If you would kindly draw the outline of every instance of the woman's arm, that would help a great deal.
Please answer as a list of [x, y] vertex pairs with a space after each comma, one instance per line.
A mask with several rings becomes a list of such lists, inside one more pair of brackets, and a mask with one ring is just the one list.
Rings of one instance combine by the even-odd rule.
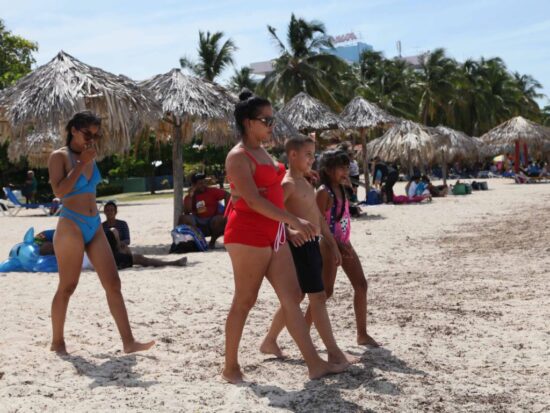
[[58, 198], [62, 198], [69, 193], [70, 193], [83, 170], [84, 164], [81, 162], [76, 163], [74, 167], [70, 170], [68, 174], [65, 174], [65, 158], [63, 153], [57, 151], [52, 153], [49, 159], [48, 164], [49, 179], [54, 195]]

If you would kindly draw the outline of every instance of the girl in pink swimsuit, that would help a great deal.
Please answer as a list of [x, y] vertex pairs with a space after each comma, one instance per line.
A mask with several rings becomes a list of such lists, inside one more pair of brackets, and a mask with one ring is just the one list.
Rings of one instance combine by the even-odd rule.
[[[357, 343], [363, 345], [379, 346], [376, 342], [367, 332], [367, 283], [360, 260], [350, 241], [351, 227], [351, 222], [349, 210], [349, 202], [346, 197], [342, 184], [349, 179], [349, 169], [350, 159], [344, 151], [337, 150], [323, 152], [320, 164], [320, 171], [321, 185], [317, 192], [317, 203], [328, 224], [340, 250], [342, 257], [342, 268], [350, 281], [354, 290], [354, 308], [357, 327]], [[337, 266], [334, 259], [335, 255], [328, 242], [321, 241], [321, 249], [323, 260], [323, 281], [327, 298], [332, 297], [337, 270]]]

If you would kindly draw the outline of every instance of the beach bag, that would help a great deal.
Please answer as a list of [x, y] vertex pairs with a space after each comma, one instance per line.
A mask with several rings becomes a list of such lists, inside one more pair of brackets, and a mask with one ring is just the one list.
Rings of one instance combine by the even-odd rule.
[[177, 225], [171, 232], [173, 242], [170, 248], [170, 253], [204, 252], [208, 250], [208, 245], [204, 236], [201, 231], [186, 225]]
[[466, 185], [461, 183], [457, 183], [452, 189], [453, 196], [454, 195], [465, 195], [467, 194]]
[[367, 205], [377, 205], [382, 203], [382, 199], [380, 193], [373, 189], [368, 192], [367, 199], [366, 201]]

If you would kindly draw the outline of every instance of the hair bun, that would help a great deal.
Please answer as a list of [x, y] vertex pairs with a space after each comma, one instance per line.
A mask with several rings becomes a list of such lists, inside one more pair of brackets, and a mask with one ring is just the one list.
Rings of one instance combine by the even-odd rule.
[[239, 100], [242, 101], [244, 101], [248, 99], [253, 96], [253, 94], [249, 89], [245, 88], [240, 92], [239, 96]]

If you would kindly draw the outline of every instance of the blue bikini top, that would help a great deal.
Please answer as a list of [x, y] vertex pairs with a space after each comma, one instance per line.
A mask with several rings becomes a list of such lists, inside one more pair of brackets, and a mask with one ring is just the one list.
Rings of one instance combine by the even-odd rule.
[[[91, 176], [89, 180], [85, 177], [84, 172], [79, 176], [72, 191], [63, 197], [63, 199], [77, 195], [85, 193], [91, 193], [95, 194], [97, 184], [102, 180], [99, 170], [95, 161], [93, 163], [93, 171]], [[69, 157], [73, 166], [75, 165], [75, 161], [71, 151], [69, 149]]]

